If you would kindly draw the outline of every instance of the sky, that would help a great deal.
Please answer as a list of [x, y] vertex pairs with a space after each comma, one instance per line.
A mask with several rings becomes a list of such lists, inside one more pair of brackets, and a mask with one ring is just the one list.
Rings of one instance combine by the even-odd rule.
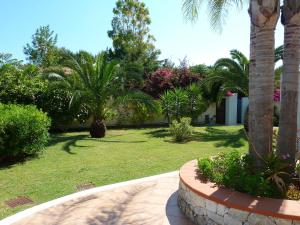
[[[58, 46], [67, 48], [73, 51], [86, 50], [94, 54], [111, 47], [112, 43], [108, 37], [107, 32], [111, 27], [111, 22], [113, 15], [112, 11], [115, 4], [115, 0], [0, 0], [0, 52], [12, 53], [15, 58], [25, 60], [23, 49], [24, 45], [31, 42], [31, 36], [39, 26], [47, 25], [58, 34]], [[229, 53], [231, 49], [238, 49], [248, 56], [249, 54], [249, 38], [250, 28], [249, 17], [247, 11], [247, 6], [240, 10], [231, 10], [227, 18], [222, 32], [217, 32], [211, 29], [206, 11], [205, 5], [203, 5], [198, 21], [194, 24], [189, 23], [184, 20], [181, 9], [182, 0], [143, 0], [149, 9], [152, 22], [150, 28], [152, 33], [156, 39], [156, 47], [162, 51], [160, 59], [168, 58], [177, 63], [186, 56], [190, 65], [203, 64], [211, 65], [218, 59], [224, 57], [229, 57]], [[279, 22], [276, 32], [276, 46], [283, 44], [283, 28]]]

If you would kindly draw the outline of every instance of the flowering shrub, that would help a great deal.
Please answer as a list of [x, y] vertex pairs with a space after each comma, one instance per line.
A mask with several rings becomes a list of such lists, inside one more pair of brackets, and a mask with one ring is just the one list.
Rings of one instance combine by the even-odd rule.
[[280, 102], [280, 89], [276, 89], [274, 92], [273, 99], [274, 97], [274, 102]]
[[183, 88], [188, 86], [191, 84], [199, 81], [201, 77], [199, 74], [192, 73], [188, 68], [183, 67], [183, 68], [172, 69], [168, 68], [161, 68], [156, 71], [151, 75], [148, 78], [145, 83], [145, 87], [144, 88], [145, 92], [146, 92], [156, 98], [159, 98], [161, 94], [165, 93], [166, 91], [174, 89], [179, 87]]

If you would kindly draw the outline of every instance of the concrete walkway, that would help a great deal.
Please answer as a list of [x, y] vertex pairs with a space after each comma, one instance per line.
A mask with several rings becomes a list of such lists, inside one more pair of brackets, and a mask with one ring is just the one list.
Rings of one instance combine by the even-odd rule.
[[[119, 185], [113, 185], [100, 189], [100, 191], [94, 190], [90, 190], [80, 193], [74, 194], [75, 198], [50, 207], [46, 208], [47, 202], [40, 211], [36, 205], [35, 212], [28, 210], [27, 216], [25, 211], [6, 220], [7, 224], [22, 225], [192, 225], [192, 223], [184, 217], [177, 205], [177, 192], [179, 179], [177, 172], [150, 178], [145, 178], [131, 182], [125, 182]], [[6, 221], [0, 221], [0, 225], [4, 222]]]

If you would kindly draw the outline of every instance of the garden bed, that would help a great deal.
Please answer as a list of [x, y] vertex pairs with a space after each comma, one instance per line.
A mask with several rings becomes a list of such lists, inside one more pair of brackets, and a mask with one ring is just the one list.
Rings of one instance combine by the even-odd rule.
[[219, 187], [213, 183], [204, 180], [198, 173], [197, 161], [190, 161], [183, 166], [180, 170], [180, 178], [178, 204], [182, 211], [186, 215], [195, 223], [199, 225], [213, 224], [214, 225], [234, 225], [236, 224], [241, 225], [245, 224], [252, 225], [256, 224], [275, 225], [292, 225], [300, 224], [300, 201], [286, 200], [266, 198], [255, 197], [224, 188]]

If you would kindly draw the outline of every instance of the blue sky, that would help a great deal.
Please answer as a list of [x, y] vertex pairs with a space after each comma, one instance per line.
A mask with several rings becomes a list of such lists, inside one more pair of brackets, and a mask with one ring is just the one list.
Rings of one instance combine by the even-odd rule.
[[[115, 0], [1, 0], [0, 11], [0, 25], [1, 29], [0, 38], [0, 52], [8, 52], [13, 54], [17, 59], [24, 59], [23, 46], [27, 43], [31, 41], [31, 36], [40, 25], [49, 25], [58, 35], [58, 46], [63, 46], [75, 51], [83, 49], [93, 53], [96, 53], [111, 46], [111, 41], [107, 36], [107, 31], [111, 28], [112, 10], [115, 4]], [[230, 49], [237, 49], [248, 55], [249, 51], [249, 19], [246, 6], [240, 11], [232, 10], [223, 29], [223, 33], [217, 33], [210, 28], [205, 6], [203, 6], [198, 22], [193, 25], [185, 22], [182, 15], [181, 8], [182, 0], [144, 0], [150, 11], [150, 15], [152, 20], [151, 28], [151, 32], [156, 38], [156, 45], [162, 52], [161, 58], [169, 58], [175, 62], [187, 56], [190, 64], [195, 64], [199, 63], [212, 64], [220, 57], [228, 57]], [[283, 43], [283, 29], [279, 22], [276, 34], [276, 45]]]

